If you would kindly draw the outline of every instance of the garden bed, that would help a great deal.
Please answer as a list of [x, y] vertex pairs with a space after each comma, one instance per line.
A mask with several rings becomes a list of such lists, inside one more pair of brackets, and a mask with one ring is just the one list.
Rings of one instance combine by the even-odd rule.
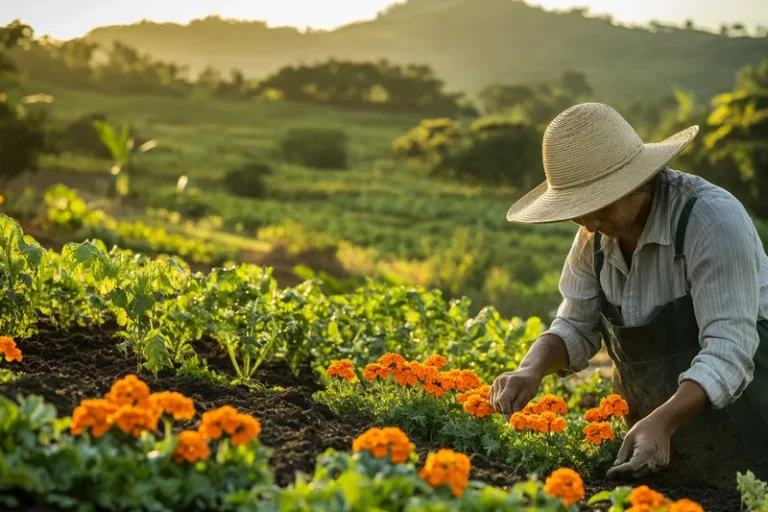
[[[203, 412], [228, 404], [257, 418], [264, 426], [260, 438], [264, 445], [274, 449], [270, 464], [278, 484], [284, 486], [294, 482], [297, 470], [312, 475], [316, 457], [329, 448], [348, 451], [354, 438], [372, 425], [365, 417], [336, 415], [326, 406], [313, 401], [312, 394], [321, 388], [309, 366], [304, 366], [296, 377], [287, 365], [280, 362], [271, 362], [258, 369], [257, 380], [269, 387], [267, 391], [252, 390], [242, 386], [234, 387], [202, 377], [162, 370], [156, 379], [147, 371], [137, 373], [155, 391], [171, 390], [180, 392], [194, 400], [197, 412], [189, 427], [197, 424]], [[14, 364], [13, 369], [25, 374], [13, 383], [0, 385], [0, 394], [12, 399], [18, 394], [37, 394], [56, 407], [59, 416], [69, 416], [82, 399], [100, 396], [107, 392], [114, 381], [130, 373], [136, 373], [137, 365], [134, 358], [119, 351], [113, 338], [114, 328], [60, 332], [41, 326], [39, 334], [30, 339], [18, 342], [24, 356], [23, 362]], [[688, 498], [696, 501], [709, 511], [740, 511], [739, 493], [716, 490], [684, 487], [657, 476], [631, 484], [638, 485], [644, 483], [673, 499]], [[521, 481], [526, 476], [514, 468], [509, 468], [475, 453], [472, 457], [472, 478], [502, 487]], [[231, 365], [213, 343], [198, 342], [195, 347], [197, 353], [206, 358], [210, 369], [224, 375], [231, 374]], [[586, 481], [587, 495], [617, 486], [617, 481]], [[417, 444], [422, 460], [427, 450], [439, 448], [419, 440]]]

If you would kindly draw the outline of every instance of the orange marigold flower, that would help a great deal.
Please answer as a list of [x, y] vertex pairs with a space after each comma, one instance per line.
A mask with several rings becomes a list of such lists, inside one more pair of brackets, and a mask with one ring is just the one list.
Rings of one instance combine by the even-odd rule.
[[509, 421], [510, 425], [516, 429], [521, 431], [525, 429], [527, 424], [527, 415], [521, 412], [514, 412], [511, 416]]
[[400, 355], [395, 353], [386, 353], [378, 359], [378, 363], [385, 367], [390, 368], [393, 364], [398, 368], [402, 366], [406, 363], [405, 359]]
[[478, 417], [485, 417], [490, 416], [495, 412], [488, 401], [477, 394], [473, 394], [464, 402], [463, 407], [466, 412]]
[[210, 454], [210, 449], [203, 435], [196, 431], [185, 430], [179, 433], [178, 438], [179, 442], [174, 452], [174, 460], [178, 463], [185, 461], [192, 463], [208, 458]]
[[391, 371], [389, 367], [384, 366], [378, 363], [371, 363], [366, 366], [363, 372], [363, 376], [367, 381], [371, 382], [377, 378], [381, 378], [382, 380], [386, 380], [390, 374]]
[[540, 414], [532, 414], [524, 415], [526, 428], [543, 433], [557, 433], [567, 429], [567, 422], [562, 418], [550, 411], [546, 411]]
[[566, 403], [563, 399], [552, 394], [547, 394], [533, 407], [536, 413], [540, 414], [544, 412], [551, 412], [564, 415], [567, 414], [568, 410]]
[[600, 445], [604, 440], [615, 439], [615, 434], [610, 424], [606, 422], [592, 422], [585, 427], [583, 431], [586, 442]]
[[11, 337], [5, 336], [0, 336], [0, 355], [4, 355], [7, 362], [16, 361], [22, 361], [23, 357], [21, 352], [18, 348], [15, 342]]
[[477, 388], [483, 385], [482, 381], [480, 379], [474, 371], [470, 370], [461, 370], [457, 379], [456, 388], [457, 391], [464, 391]]
[[584, 415], [584, 419], [589, 422], [598, 422], [602, 421], [607, 418], [603, 416], [603, 411], [598, 408], [592, 408], [587, 410]]
[[440, 386], [446, 391], [457, 389], [461, 373], [456, 369], [452, 369], [445, 372], [440, 372], [438, 378]]
[[326, 372], [327, 377], [336, 376], [351, 382], [355, 379], [354, 365], [351, 360], [347, 359], [335, 361], [333, 360]]
[[203, 413], [201, 420], [201, 424], [199, 428], [200, 433], [208, 439], [218, 439], [225, 433], [230, 434], [235, 431], [239, 424], [237, 411], [233, 406], [225, 405], [214, 410]]
[[180, 393], [172, 391], [151, 394], [149, 400], [152, 405], [162, 410], [162, 412], [172, 416], [176, 420], [191, 420], [195, 414], [194, 402]]
[[117, 409], [116, 405], [104, 399], [85, 399], [74, 409], [71, 420], [71, 431], [73, 435], [81, 435], [85, 428], [90, 428], [91, 435], [96, 438], [100, 438], [111, 426], [108, 419]]
[[397, 464], [406, 462], [415, 448], [415, 446], [401, 429], [394, 427], [375, 428], [375, 427], [368, 430], [356, 438], [353, 442], [353, 451], [358, 452], [362, 450], [370, 452], [375, 458], [385, 458], [389, 453], [391, 462]]
[[617, 394], [612, 394], [607, 397], [600, 400], [600, 406], [599, 406], [604, 419], [611, 416], [618, 417], [616, 418], [623, 416], [629, 412], [628, 403]]
[[444, 356], [435, 354], [429, 357], [425, 360], [424, 365], [432, 367], [439, 369], [447, 364], [447, 360]]
[[416, 361], [412, 361], [407, 364], [410, 370], [416, 377], [419, 382], [423, 382], [427, 379], [428, 367]]
[[235, 420], [239, 423], [233, 432], [229, 432], [232, 443], [237, 446], [244, 445], [248, 443], [259, 436], [262, 430], [260, 422], [255, 418], [250, 415], [244, 414], [238, 414]]
[[416, 384], [419, 380], [415, 372], [414, 373], [415, 368], [412, 363], [407, 363], [397, 367], [394, 373], [393, 378], [399, 385], [404, 386], [408, 385], [412, 386]]
[[127, 405], [128, 406], [138, 406], [143, 407], [148, 404], [150, 393], [149, 386], [135, 375], [130, 374], [125, 377], [115, 382], [111, 387], [110, 391], [106, 394], [105, 398], [109, 401], [119, 406]]
[[526, 415], [535, 414], [537, 414], [535, 410], [535, 403], [530, 403], [523, 408], [521, 412]]
[[430, 453], [423, 468], [418, 472], [421, 478], [433, 487], [436, 487], [444, 485], [448, 486], [456, 497], [461, 497], [467, 485], [471, 466], [469, 458], [465, 454], [446, 449], [441, 449], [436, 453]]
[[427, 393], [431, 395], [439, 398], [445, 395], [446, 391], [438, 385], [434, 384], [423, 384], [423, 388]]
[[153, 431], [157, 430], [157, 424], [161, 413], [161, 409], [150, 408], [138, 406], [125, 405], [120, 407], [108, 418], [108, 422], [117, 425], [124, 433], [132, 435], [137, 438], [143, 431]]
[[687, 499], [682, 499], [674, 502], [670, 504], [668, 508], [669, 512], [704, 512], [704, 510], [699, 504], [694, 501]]
[[647, 507], [651, 510], [667, 505], [669, 503], [663, 494], [660, 493], [651, 489], [647, 485], [642, 485], [632, 490], [628, 498], [632, 506], [640, 508]]
[[545, 493], [552, 497], [560, 499], [567, 508], [584, 498], [585, 492], [583, 481], [579, 474], [571, 469], [567, 468], [559, 468], [551, 473], [546, 479], [543, 489]]

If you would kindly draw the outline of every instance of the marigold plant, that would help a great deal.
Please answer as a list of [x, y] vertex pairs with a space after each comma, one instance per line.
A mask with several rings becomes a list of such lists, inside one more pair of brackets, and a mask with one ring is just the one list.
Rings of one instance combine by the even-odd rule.
[[421, 470], [419, 474], [421, 478], [433, 487], [448, 486], [456, 497], [461, 497], [463, 494], [468, 482], [471, 466], [469, 458], [465, 454], [456, 452], [448, 449], [441, 449], [436, 453], [430, 453], [423, 468]]
[[591, 422], [584, 428], [583, 432], [585, 436], [585, 442], [600, 445], [603, 441], [615, 439], [615, 434], [613, 429], [609, 423], [605, 422]]
[[556, 414], [565, 415], [568, 411], [567, 405], [563, 399], [552, 394], [548, 394], [543, 397], [533, 407], [534, 412], [538, 414], [546, 412], [551, 412]]
[[111, 428], [110, 416], [117, 410], [118, 406], [110, 401], [103, 399], [85, 399], [75, 408], [72, 414], [70, 429], [73, 435], [81, 435], [86, 429], [90, 429], [90, 434], [96, 438], [100, 438]]
[[650, 488], [646, 485], [641, 485], [632, 490], [628, 498], [632, 508], [626, 510], [628, 512], [631, 510], [634, 512], [649, 511], [653, 511], [659, 508], [669, 505], [669, 502], [664, 495]]
[[397, 369], [398, 368], [404, 365], [406, 361], [401, 355], [394, 353], [386, 353], [378, 359], [378, 363], [383, 366], [389, 368], [394, 365]]
[[363, 372], [363, 376], [367, 381], [371, 382], [377, 378], [384, 380], [388, 378], [391, 372], [391, 369], [378, 363], [371, 363], [366, 366]]
[[333, 361], [332, 362], [326, 372], [327, 377], [331, 377], [335, 376], [351, 382], [355, 379], [354, 365], [351, 360], [347, 359]]
[[18, 348], [15, 342], [11, 337], [5, 336], [0, 336], [0, 355], [4, 355], [7, 362], [16, 361], [21, 362], [23, 358], [21, 351]]
[[394, 427], [374, 428], [369, 429], [354, 440], [352, 446], [354, 453], [363, 450], [367, 451], [377, 458], [385, 458], [389, 454], [391, 462], [397, 464], [406, 462], [415, 448], [415, 446], [401, 429]]
[[617, 394], [612, 394], [607, 397], [601, 399], [599, 407], [587, 410], [584, 415], [584, 419], [589, 422], [602, 422], [612, 418], [619, 418], [625, 415], [629, 412], [629, 408], [628, 403]]
[[190, 463], [194, 463], [200, 460], [204, 460], [208, 458], [210, 454], [210, 449], [205, 438], [200, 432], [196, 431], [185, 430], [179, 433], [178, 438], [178, 444], [174, 452], [174, 460], [178, 463], [185, 461]]
[[194, 402], [180, 393], [172, 391], [164, 391], [166, 392], [155, 393], [149, 396], [150, 404], [162, 410], [164, 414], [172, 415], [175, 420], [191, 420], [195, 414]]
[[136, 375], [130, 374], [125, 377], [116, 381], [111, 387], [110, 391], [105, 395], [105, 399], [119, 406], [127, 405], [128, 406], [138, 406], [142, 407], [148, 404], [150, 393], [149, 386], [136, 376]]
[[583, 481], [580, 475], [574, 470], [567, 468], [559, 468], [551, 473], [546, 479], [543, 489], [545, 493], [552, 497], [560, 499], [566, 507], [569, 507], [584, 498], [585, 492]]
[[251, 416], [246, 414], [240, 414], [233, 406], [225, 405], [214, 410], [206, 412], [202, 416], [199, 432], [207, 439], [219, 439], [225, 434], [229, 435], [233, 444], [238, 445], [246, 444], [260, 435], [261, 431], [261, 426], [260, 422]]
[[118, 408], [108, 419], [109, 422], [115, 425], [122, 431], [137, 438], [142, 432], [147, 431], [153, 432], [157, 430], [157, 425], [162, 413], [162, 409], [151, 407], [125, 405]]
[[704, 512], [703, 507], [694, 501], [687, 499], [681, 499], [670, 504], [668, 508], [668, 512]]
[[447, 360], [444, 356], [436, 354], [428, 357], [423, 364], [426, 366], [434, 367], [439, 369], [447, 364]]

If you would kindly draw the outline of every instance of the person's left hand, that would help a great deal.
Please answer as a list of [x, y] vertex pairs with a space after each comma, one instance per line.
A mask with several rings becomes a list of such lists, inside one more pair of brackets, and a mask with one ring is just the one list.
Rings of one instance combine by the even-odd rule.
[[657, 471], [670, 463], [670, 435], [664, 425], [660, 421], [650, 416], [637, 422], [625, 437], [613, 467], [608, 470], [607, 478], [626, 476], [639, 477]]

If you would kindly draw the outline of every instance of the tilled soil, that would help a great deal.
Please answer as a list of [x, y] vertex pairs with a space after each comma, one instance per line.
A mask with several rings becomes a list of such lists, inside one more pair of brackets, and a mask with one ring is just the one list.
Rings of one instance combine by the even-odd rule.
[[[25, 374], [15, 382], [0, 386], [0, 394], [12, 399], [18, 394], [38, 394], [55, 406], [60, 416], [70, 415], [81, 400], [104, 396], [114, 381], [130, 373], [136, 374], [148, 384], [153, 392], [168, 390], [181, 392], [195, 402], [197, 413], [191, 423], [178, 428], [195, 428], [203, 412], [225, 405], [230, 405], [257, 418], [262, 424], [261, 443], [275, 450], [270, 462], [278, 484], [284, 486], [294, 482], [297, 471], [312, 475], [316, 457], [329, 448], [349, 451], [354, 438], [372, 425], [370, 420], [361, 416], [339, 415], [312, 399], [312, 394], [320, 388], [310, 367], [303, 368], [295, 376], [287, 364], [280, 362], [264, 364], [257, 372], [256, 379], [267, 387], [280, 390], [261, 391], [218, 384], [206, 378], [177, 375], [171, 371], [160, 372], [157, 379], [145, 370], [137, 372], [136, 359], [119, 351], [113, 338], [114, 328], [80, 330], [61, 332], [42, 327], [39, 334], [31, 339], [18, 342], [24, 356], [22, 363], [14, 363], [12, 368]], [[666, 479], [650, 478], [642, 482], [674, 499], [687, 497], [700, 503], [707, 511], [728, 512], [740, 510], [739, 493], [680, 486]], [[521, 472], [477, 454], [470, 454], [472, 459], [472, 477], [503, 488], [525, 478]], [[233, 374], [228, 359], [216, 346], [214, 341], [202, 341], [195, 344], [197, 353], [208, 361], [208, 367], [222, 374]], [[616, 485], [617, 481], [587, 481], [587, 496]], [[428, 450], [439, 448], [418, 443], [421, 461]]]

